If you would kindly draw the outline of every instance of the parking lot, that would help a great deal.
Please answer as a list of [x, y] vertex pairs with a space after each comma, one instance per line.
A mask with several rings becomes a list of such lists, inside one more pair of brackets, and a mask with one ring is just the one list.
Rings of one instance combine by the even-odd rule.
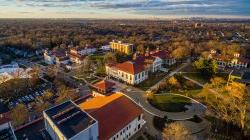
[[23, 104], [28, 105], [30, 103], [35, 101], [36, 102], [41, 102], [42, 104], [42, 101], [37, 99], [37, 97], [42, 96], [46, 90], [51, 89], [54, 87], [51, 84], [47, 83], [43, 83], [35, 88], [29, 88], [28, 90], [28, 94], [25, 95], [13, 100], [9, 102], [9, 107], [12, 108], [18, 105], [19, 104]]

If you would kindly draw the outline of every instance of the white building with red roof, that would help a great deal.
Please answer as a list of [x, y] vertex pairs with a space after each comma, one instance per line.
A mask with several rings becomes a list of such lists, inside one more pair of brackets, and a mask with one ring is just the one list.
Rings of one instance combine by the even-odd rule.
[[117, 79], [125, 82], [129, 84], [134, 85], [138, 84], [147, 79], [148, 79], [149, 72], [154, 73], [161, 70], [164, 64], [168, 65], [172, 65], [176, 63], [176, 60], [172, 57], [170, 56], [168, 52], [157, 49], [158, 50], [154, 51], [149, 52], [148, 49], [144, 55], [139, 55], [139, 56], [135, 53], [133, 57], [133, 60], [120, 63], [113, 65], [107, 65], [106, 68], [106, 72], [108, 76], [113, 77]]
[[111, 66], [109, 65], [106, 66], [106, 73], [111, 77], [113, 77], [117, 79], [125, 82], [132, 85], [135, 85], [140, 83], [148, 78], [148, 69], [143, 65], [145, 64], [138, 62], [140, 61], [128, 61], [114, 65]]
[[212, 59], [216, 60], [219, 68], [223, 69], [227, 67], [240, 69], [243, 68], [247, 68], [250, 63], [250, 59], [245, 58], [240, 56], [240, 54], [238, 53], [236, 53], [232, 56], [224, 56], [217, 51], [215, 50], [211, 50], [209, 55], [208, 58], [210, 59]]

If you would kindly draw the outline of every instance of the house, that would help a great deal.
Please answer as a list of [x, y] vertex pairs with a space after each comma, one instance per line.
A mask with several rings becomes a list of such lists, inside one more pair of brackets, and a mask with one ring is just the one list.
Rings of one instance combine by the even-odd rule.
[[101, 50], [106, 51], [110, 51], [111, 49], [110, 45], [104, 45], [106, 46], [101, 46]]
[[0, 139], [3, 140], [17, 140], [16, 136], [15, 135], [13, 127], [12, 127], [10, 119], [7, 118], [1, 115], [0, 118]]
[[143, 109], [131, 100], [121, 93], [116, 93], [109, 96], [99, 96], [82, 103], [79, 104], [79, 105], [81, 109], [86, 111], [98, 121], [99, 131], [99, 140], [122, 140], [131, 138], [134, 135], [140, 130], [145, 123], [143, 119]]
[[96, 52], [96, 48], [90, 46], [86, 46], [84, 47], [78, 47], [70, 48], [70, 61], [74, 63], [81, 64], [83, 64], [84, 60], [84, 59], [87, 55], [94, 54], [92, 53]]
[[103, 80], [101, 81], [100, 81], [92, 85], [92, 94], [94, 97], [99, 96], [106, 96], [112, 94], [112, 93], [114, 89], [113, 87], [115, 86], [115, 83], [111, 82], [107, 80]]
[[111, 49], [113, 52], [117, 52], [121, 53], [126, 54], [128, 55], [133, 53], [134, 48], [133, 44], [125, 43], [120, 42], [122, 41], [116, 41], [112, 40], [114, 41], [110, 42], [110, 45], [109, 45]]
[[47, 50], [45, 50], [44, 53], [44, 59], [45, 63], [50, 64], [54, 64], [55, 62], [55, 55], [51, 52]]
[[217, 61], [218, 67], [221, 69], [223, 69], [227, 67], [232, 68], [242, 69], [243, 68], [247, 68], [250, 62], [250, 60], [246, 58], [242, 57], [241, 57], [239, 53], [236, 53], [232, 56], [224, 56], [221, 54], [217, 52], [219, 51], [213, 50], [212, 49], [208, 57], [209, 59], [213, 59]]
[[52, 140], [98, 140], [99, 135], [98, 128], [98, 121], [94, 118], [88, 113], [83, 110], [80, 109], [76, 104], [71, 101], [67, 101], [63, 103], [44, 111], [43, 113], [45, 128], [46, 130], [49, 134]]
[[82, 64], [85, 57], [85, 55], [83, 55], [79, 52], [81, 51], [76, 51], [79, 49], [73, 48], [71, 49], [70, 50], [69, 54], [70, 52], [69, 57], [70, 55], [70, 61], [74, 63], [81, 64]]
[[145, 54], [139, 56], [136, 52], [133, 56], [133, 60], [111, 65], [106, 65], [106, 72], [109, 77], [112, 77], [125, 82], [132, 85], [135, 85], [140, 83], [147, 79], [148, 79], [149, 73], [154, 73], [163, 69], [163, 65], [172, 65], [176, 63], [176, 61], [173, 57], [169, 56], [169, 53], [165, 51], [161, 51], [158, 49], [155, 51], [151, 51], [150, 53], [148, 49]]
[[23, 68], [19, 68], [18, 64], [16, 63], [13, 63], [9, 64], [0, 66], [0, 84], [5, 82], [14, 78], [31, 78], [32, 76], [32, 69], [30, 68], [25, 69]]
[[93, 46], [86, 45], [85, 47], [81, 47], [77, 46], [73, 48], [70, 48], [70, 54], [80, 54], [78, 55], [83, 56], [87, 55], [92, 54], [97, 51], [96, 48], [92, 47]]
[[70, 57], [67, 55], [64, 56], [56, 57], [56, 64], [59, 65], [65, 65], [69, 64], [70, 60]]

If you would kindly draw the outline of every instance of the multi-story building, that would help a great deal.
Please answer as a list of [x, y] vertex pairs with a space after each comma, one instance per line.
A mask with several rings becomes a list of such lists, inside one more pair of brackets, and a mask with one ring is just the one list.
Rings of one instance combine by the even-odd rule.
[[122, 41], [116, 41], [112, 40], [114, 41], [110, 42], [110, 47], [112, 51], [117, 52], [123, 53], [129, 55], [127, 54], [132, 54], [134, 49], [134, 48], [133, 44], [125, 43], [120, 42]]
[[211, 50], [211, 51], [208, 57], [209, 59], [213, 59], [217, 61], [218, 66], [220, 69], [224, 69], [226, 67], [236, 68], [239, 69], [243, 68], [247, 68], [250, 62], [250, 60], [246, 58], [242, 57], [241, 58], [239, 53], [236, 53], [232, 56], [223, 56], [215, 50]]
[[143, 112], [141, 107], [140, 107], [135, 103], [124, 95], [120, 93], [115, 93], [109, 96], [98, 96], [85, 102], [79, 104], [79, 105], [81, 109], [86, 111], [87, 112], [97, 120], [99, 125], [99, 140], [127, 140], [130, 138], [140, 130], [145, 123], [143, 119]]
[[143, 64], [138, 62], [139, 61], [127, 61], [125, 62], [113, 65], [106, 65], [106, 72], [109, 77], [112, 77], [125, 82], [132, 85], [135, 85], [140, 83], [148, 78], [148, 70]]
[[98, 121], [86, 112], [85, 111], [80, 109], [77, 105], [70, 101], [66, 101], [66, 102], [56, 106], [44, 111], [43, 113], [46, 131], [48, 132], [52, 140], [99, 140], [98, 123]]
[[147, 49], [146, 54], [137, 56], [136, 52], [133, 57], [133, 60], [120, 63], [112, 65], [106, 65], [106, 72], [109, 77], [112, 77], [125, 82], [132, 85], [136, 85], [149, 78], [148, 77], [149, 73], [154, 73], [163, 69], [163, 64], [170, 65], [172, 65], [176, 63], [176, 61], [173, 57], [169, 56], [169, 53], [165, 51], [161, 51], [158, 49], [155, 51], [151, 51], [150, 53]]
[[17, 139], [13, 130], [13, 128], [11, 124], [10, 119], [7, 118], [1, 115], [0, 118], [0, 139], [3, 140], [17, 140]]

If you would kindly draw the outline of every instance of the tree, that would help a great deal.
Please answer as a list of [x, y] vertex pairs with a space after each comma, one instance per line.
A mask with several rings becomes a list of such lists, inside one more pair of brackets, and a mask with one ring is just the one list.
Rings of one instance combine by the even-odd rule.
[[235, 82], [232, 82], [227, 85], [225, 80], [219, 78], [215, 78], [211, 80], [211, 84], [207, 84], [204, 90], [203, 91], [199, 96], [204, 97], [206, 97], [206, 103], [213, 109], [216, 116], [220, 118], [228, 123], [230, 123], [238, 125], [246, 134], [250, 134], [249, 128], [246, 124], [250, 122], [250, 118], [248, 118], [247, 114], [247, 110], [250, 109], [248, 105], [249, 103], [248, 99], [250, 98], [249, 92], [244, 84], [239, 83]]
[[166, 125], [162, 133], [163, 137], [164, 140], [192, 140], [192, 136], [191, 138], [189, 130], [182, 124], [183, 123], [178, 122], [173, 122], [175, 123], [167, 124]]
[[218, 69], [218, 66], [216, 61], [212, 59], [208, 59], [200, 58], [200, 59], [194, 62], [194, 67], [202, 73], [202, 75], [207, 76], [205, 77], [210, 77], [217, 73]]
[[40, 114], [45, 110], [48, 108], [49, 108], [49, 102], [45, 102], [41, 103], [36, 103], [34, 108], [36, 113], [39, 114]]
[[42, 98], [43, 96], [43, 101], [47, 101], [51, 99], [54, 95], [52, 92], [53, 91], [47, 90], [46, 90], [43, 95]]
[[90, 71], [90, 70], [92, 63], [92, 62], [89, 56], [88, 56], [84, 58], [84, 62], [83, 63], [84, 67], [84, 71]]
[[108, 52], [110, 53], [106, 53], [104, 56], [104, 60], [106, 64], [110, 64], [118, 62], [117, 61], [116, 55], [114, 53]]
[[26, 122], [29, 118], [29, 114], [28, 110], [24, 104], [19, 104], [13, 109], [12, 109], [11, 113], [11, 117], [13, 121], [14, 125], [14, 126], [18, 126]]
[[167, 82], [167, 83], [171, 85], [171, 87], [176, 88], [180, 88], [180, 84], [178, 80], [173, 76], [169, 78]]
[[173, 57], [178, 58], [176, 59], [181, 59], [188, 56], [189, 54], [189, 50], [186, 49], [188, 48], [183, 47], [179, 47], [172, 52]]

